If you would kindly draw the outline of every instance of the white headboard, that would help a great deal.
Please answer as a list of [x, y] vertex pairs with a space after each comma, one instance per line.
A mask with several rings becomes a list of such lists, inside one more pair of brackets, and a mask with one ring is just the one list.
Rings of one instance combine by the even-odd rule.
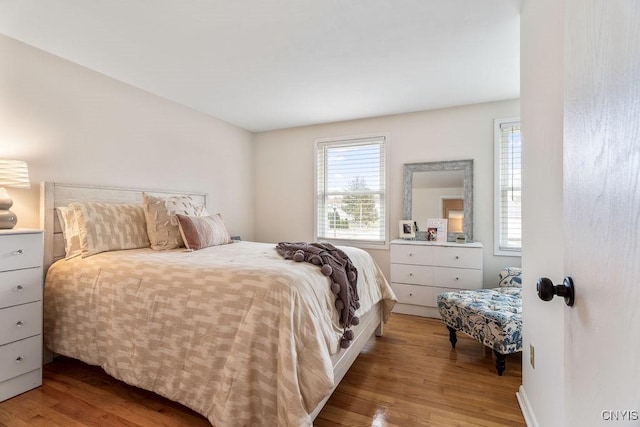
[[68, 184], [45, 182], [41, 182], [40, 203], [41, 227], [45, 230], [44, 237], [44, 270], [45, 274], [52, 262], [64, 257], [65, 253], [64, 239], [62, 235], [62, 230], [55, 211], [56, 207], [69, 205], [74, 202], [85, 202], [89, 201], [107, 203], [143, 203], [142, 192], [157, 196], [191, 196], [196, 204], [207, 206], [207, 193], [167, 190], [110, 187], [102, 186]]

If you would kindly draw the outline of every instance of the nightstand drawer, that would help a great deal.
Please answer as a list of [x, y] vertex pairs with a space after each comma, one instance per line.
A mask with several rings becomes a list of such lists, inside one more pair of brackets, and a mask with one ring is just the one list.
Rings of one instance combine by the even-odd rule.
[[41, 343], [42, 337], [40, 335], [29, 338], [6, 345], [0, 346], [0, 381], [4, 381], [34, 370], [41, 368], [42, 358]]
[[32, 303], [6, 308], [0, 310], [0, 344], [3, 344], [15, 341], [28, 337], [41, 334], [42, 328], [42, 301], [37, 301]]
[[392, 264], [391, 273], [391, 281], [399, 283], [412, 284], [428, 286], [433, 284], [433, 267], [407, 264]]
[[392, 283], [392, 288], [398, 300], [398, 303], [404, 304], [421, 305], [427, 305], [432, 299], [432, 288], [430, 287], [415, 285], [411, 285]]
[[26, 234], [16, 234], [4, 235], [0, 240], [0, 271], [4, 271], [28, 268], [33, 267], [41, 267], [43, 259], [43, 248], [42, 233], [30, 233]]
[[14, 271], [0, 272], [0, 308], [18, 305], [42, 299], [42, 287], [41, 283], [42, 277], [42, 268], [30, 268], [32, 269], [16, 270]]
[[440, 267], [434, 267], [434, 285], [443, 288], [466, 289], [477, 289], [482, 287], [482, 271], [473, 269], [450, 268]]
[[8, 399], [16, 395], [27, 391], [42, 385], [42, 368], [38, 367], [37, 369], [2, 382], [0, 382], [0, 402]]

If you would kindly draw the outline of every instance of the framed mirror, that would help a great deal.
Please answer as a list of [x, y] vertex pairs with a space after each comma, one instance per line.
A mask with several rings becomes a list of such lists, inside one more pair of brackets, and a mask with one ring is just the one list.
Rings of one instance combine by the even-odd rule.
[[414, 163], [405, 164], [403, 170], [403, 220], [413, 220], [417, 223], [419, 230], [416, 234], [416, 240], [426, 240], [426, 219], [431, 218], [448, 218], [449, 225], [448, 241], [454, 241], [457, 234], [465, 234], [467, 242], [473, 242], [473, 160], [449, 161]]

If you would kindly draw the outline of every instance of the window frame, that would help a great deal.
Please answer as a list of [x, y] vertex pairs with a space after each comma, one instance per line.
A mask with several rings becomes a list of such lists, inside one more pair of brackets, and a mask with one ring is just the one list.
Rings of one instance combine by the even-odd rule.
[[[521, 120], [519, 116], [503, 118], [494, 120], [494, 255], [499, 256], [504, 256], [521, 257], [522, 253], [522, 211], [520, 215], [521, 236], [520, 247], [511, 249], [504, 249], [501, 240], [502, 223], [501, 218], [501, 197], [502, 189], [500, 183], [501, 169], [502, 125], [512, 123], [517, 123], [521, 128]], [[520, 160], [520, 173], [522, 178], [522, 151], [521, 149]], [[522, 181], [519, 188], [522, 195]], [[522, 145], [522, 134], [520, 130], [520, 138]]]
[[[374, 133], [341, 136], [337, 137], [326, 137], [314, 139], [314, 208], [313, 236], [315, 241], [331, 243], [335, 245], [350, 246], [366, 249], [389, 249], [389, 181], [388, 164], [390, 137], [390, 132], [378, 132]], [[355, 144], [368, 139], [372, 140], [379, 139], [383, 139], [384, 155], [383, 153], [384, 164], [383, 170], [384, 178], [384, 187], [383, 196], [381, 200], [384, 204], [384, 213], [380, 219], [384, 226], [383, 241], [378, 242], [350, 239], [338, 239], [323, 237], [319, 237], [319, 212], [320, 206], [319, 187], [319, 173], [318, 154], [319, 146], [324, 145], [347, 145], [351, 141]]]

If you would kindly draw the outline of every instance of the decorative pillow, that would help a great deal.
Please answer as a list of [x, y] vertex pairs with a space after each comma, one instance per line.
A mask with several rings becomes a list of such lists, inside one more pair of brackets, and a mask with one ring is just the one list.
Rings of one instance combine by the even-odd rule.
[[508, 267], [499, 272], [499, 287], [522, 287], [521, 274], [521, 268], [515, 267]]
[[125, 204], [114, 204], [90, 202], [84, 203], [73, 203], [69, 206], [74, 210], [80, 236], [80, 244], [83, 258], [105, 251], [131, 249], [149, 247], [149, 240], [147, 235], [144, 211], [141, 205]]
[[198, 216], [209, 215], [204, 207], [195, 205], [192, 198], [188, 196], [158, 197], [143, 193], [143, 205], [147, 226], [147, 231], [152, 249], [157, 250], [165, 250], [183, 247], [184, 243], [180, 233], [175, 215], [179, 214], [193, 216]]
[[65, 259], [70, 259], [75, 257], [81, 255], [80, 235], [74, 211], [71, 207], [58, 207], [56, 210], [57, 214], [62, 230], [65, 243]]
[[232, 241], [220, 214], [209, 216], [189, 216], [176, 214], [179, 226], [180, 233], [187, 249], [198, 250], [207, 247], [231, 243]]

